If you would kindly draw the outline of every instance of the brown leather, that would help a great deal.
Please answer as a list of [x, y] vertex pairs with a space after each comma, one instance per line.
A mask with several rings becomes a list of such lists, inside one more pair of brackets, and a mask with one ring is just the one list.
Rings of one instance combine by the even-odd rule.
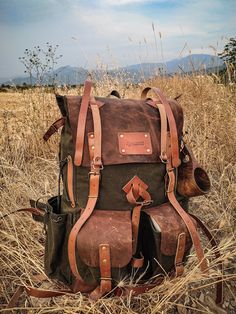
[[147, 101], [148, 104], [158, 108], [160, 116], [161, 122], [161, 142], [160, 157], [161, 161], [166, 161], [167, 159], [167, 120], [165, 108], [163, 104], [161, 103], [156, 102], [149, 100], [151, 101]]
[[109, 244], [100, 244], [99, 249], [99, 255], [100, 273], [101, 277], [100, 290], [102, 294], [103, 295], [107, 293], [111, 290], [112, 286], [111, 269], [111, 261], [110, 248]]
[[167, 195], [170, 202], [183, 220], [184, 221], [189, 232], [199, 261], [199, 265], [200, 269], [204, 272], [208, 270], [208, 266], [207, 261], [204, 255], [204, 254], [200, 240], [199, 234], [193, 222], [190, 217], [180, 205], [176, 198], [174, 193], [175, 181], [175, 175], [170, 161], [166, 164], [167, 168], [167, 171], [169, 179]]
[[180, 276], [182, 275], [184, 271], [184, 267], [183, 262], [184, 254], [186, 250], [185, 245], [186, 247], [186, 234], [184, 233], [180, 233], [178, 237], [178, 239], [176, 251], [175, 260], [175, 271], [176, 277]]
[[[152, 87], [147, 87], [142, 91], [141, 98], [144, 99], [146, 98], [147, 94], [149, 91], [153, 91], [158, 97], [165, 108], [167, 117], [169, 123], [169, 127], [171, 136], [171, 152], [172, 164], [175, 168], [179, 166], [180, 165], [179, 154], [179, 143], [178, 134], [175, 117], [169, 102], [164, 95], [158, 88]], [[175, 104], [177, 105], [177, 101]]]
[[130, 211], [95, 210], [91, 216], [82, 229], [81, 229], [77, 238], [77, 248], [79, 256], [85, 264], [91, 267], [99, 267], [99, 246], [104, 243], [106, 243], [110, 246], [111, 258], [111, 263], [112, 267], [122, 268], [128, 264], [132, 257], [132, 226], [131, 222]]
[[133, 268], [141, 268], [143, 266], [144, 262], [144, 258], [142, 255], [140, 258], [134, 257], [132, 257], [131, 264]]
[[89, 134], [88, 132], [88, 142], [89, 150], [90, 160], [93, 160], [94, 158], [95, 140], [94, 142], [94, 132], [90, 132]]
[[[76, 126], [77, 130], [76, 132], [75, 153], [74, 162], [76, 166], [80, 166], [82, 162], [84, 143], [85, 131], [87, 114], [89, 103], [90, 94], [92, 86], [92, 82], [90, 81], [86, 81], [85, 84], [84, 89], [84, 93], [82, 97], [82, 100], [79, 112], [77, 125]], [[77, 106], [79, 107], [79, 105], [77, 102]]]
[[63, 117], [59, 119], [54, 122], [49, 128], [46, 132], [43, 137], [44, 141], [48, 141], [49, 138], [55, 133], [63, 126], [64, 126], [65, 122], [65, 117]]
[[71, 205], [72, 208], [75, 208], [75, 203], [73, 187], [73, 164], [72, 157], [69, 155], [67, 158], [67, 187], [68, 195]]
[[[194, 219], [202, 230], [208, 239], [212, 247], [214, 248], [215, 258], [220, 260], [221, 256], [217, 243], [210, 231], [204, 223], [196, 216], [192, 214], [190, 214]], [[222, 275], [214, 281], [216, 281], [216, 304], [220, 304], [223, 303], [223, 262], [221, 261], [219, 261], [219, 267]]]
[[43, 217], [45, 215], [46, 211], [38, 208], [30, 207], [28, 208], [24, 208], [16, 210], [12, 212], [8, 213], [5, 214], [0, 217], [1, 219], [13, 214], [21, 212], [27, 212], [32, 214], [33, 215]]
[[174, 256], [176, 253], [176, 249], [179, 235], [182, 233], [186, 233], [186, 250], [190, 249], [192, 244], [191, 239], [185, 224], [179, 215], [174, 208], [170, 203], [166, 203], [155, 207], [142, 210], [150, 216], [153, 225], [157, 224], [160, 230], [161, 234], [161, 241], [160, 245], [161, 253], [167, 256]]
[[[132, 223], [133, 245], [133, 254], [135, 254], [137, 247], [138, 237], [140, 218], [141, 210], [143, 206], [150, 204], [151, 200], [151, 196], [150, 195], [147, 191], [148, 187], [148, 185], [143, 182], [138, 176], [135, 176], [123, 187], [123, 191], [127, 193], [126, 196], [127, 200], [132, 204], [138, 205], [133, 208], [132, 217]], [[140, 198], [144, 199], [143, 200], [138, 202], [139, 197]]]
[[90, 101], [90, 107], [91, 107], [94, 125], [94, 156], [92, 161], [91, 162], [96, 166], [101, 166], [102, 164], [102, 153], [101, 151], [102, 147], [101, 142], [102, 144], [102, 134], [101, 121], [99, 107], [99, 102], [96, 102], [94, 98]]
[[181, 157], [182, 161], [181, 165], [178, 170], [178, 175], [177, 190], [179, 194], [186, 197], [190, 197], [202, 195], [207, 193], [210, 189], [210, 180], [207, 174], [204, 170], [198, 163], [189, 147], [186, 144], [181, 151]]
[[120, 132], [122, 133], [118, 133], [119, 152], [123, 155], [148, 155], [152, 154], [152, 147], [150, 135], [148, 132]]
[[[95, 99], [105, 104], [100, 108], [100, 112], [102, 124], [102, 155], [103, 165], [134, 163], [157, 163], [161, 162], [159, 157], [161, 154], [161, 140], [160, 142], [161, 134], [160, 115], [155, 104], [155, 108], [148, 105], [146, 100], [138, 100], [99, 98]], [[118, 134], [123, 132], [148, 132], [150, 135], [152, 143], [152, 154], [148, 155], [123, 155], [119, 153]], [[81, 101], [81, 97], [77, 96], [66, 96], [67, 105], [69, 114], [70, 125], [73, 139], [76, 143], [76, 135], [79, 110]], [[93, 131], [93, 120], [91, 111], [89, 108], [87, 115], [85, 134], [84, 149], [82, 164], [82, 166], [90, 167], [90, 161], [88, 145], [88, 139], [87, 134]], [[178, 135], [180, 140], [182, 134], [183, 120], [183, 113], [181, 107], [173, 101], [169, 101], [177, 123]]]
[[141, 98], [146, 98], [148, 92], [151, 90], [159, 97], [165, 108], [169, 126], [170, 136], [170, 149], [167, 150], [167, 157], [166, 168], [168, 176], [169, 182], [168, 181], [167, 195], [170, 202], [175, 209], [183, 220], [188, 230], [192, 240], [199, 262], [199, 266], [203, 272], [208, 270], [208, 266], [201, 244], [199, 235], [193, 222], [190, 217], [180, 205], [175, 196], [175, 187], [176, 181], [175, 177], [174, 168], [178, 167], [180, 163], [179, 156], [178, 135], [175, 118], [169, 103], [165, 97], [160, 91], [159, 89], [147, 87], [142, 91]]
[[71, 270], [74, 275], [79, 281], [83, 282], [78, 270], [77, 266], [76, 257], [76, 239], [81, 229], [85, 223], [89, 219], [93, 212], [96, 205], [99, 193], [100, 173], [102, 168], [101, 153], [101, 124], [99, 111], [98, 106], [92, 101], [91, 108], [93, 113], [94, 123], [94, 158], [90, 161], [91, 169], [89, 175], [89, 192], [87, 204], [80, 217], [75, 224], [72, 229], [69, 236], [68, 243], [68, 252], [69, 262]]
[[92, 214], [94, 209], [97, 202], [98, 195], [99, 189], [100, 174], [99, 173], [91, 173], [90, 178], [90, 182], [89, 184], [90, 188], [88, 200], [87, 204], [79, 219], [77, 221], [73, 227], [70, 233], [68, 241], [68, 254], [70, 267], [73, 274], [76, 278], [80, 278], [82, 279], [80, 275], [77, 267], [76, 256], [76, 239], [78, 234], [85, 223], [90, 217]]

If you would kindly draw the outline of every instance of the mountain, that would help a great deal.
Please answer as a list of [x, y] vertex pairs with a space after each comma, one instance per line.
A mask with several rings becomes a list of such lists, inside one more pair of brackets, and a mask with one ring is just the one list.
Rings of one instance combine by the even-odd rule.
[[[119, 77], [126, 81], [128, 80], [136, 83], [148, 78], [158, 75], [169, 75], [174, 73], [178, 73], [182, 74], [186, 73], [202, 71], [207, 71], [207, 69], [211, 69], [211, 71], [223, 65], [223, 61], [219, 57], [205, 54], [194, 54], [186, 57], [171, 60], [164, 63], [144, 63], [131, 65], [108, 71], [98, 70], [89, 71], [81, 67], [73, 67], [69, 65], [58, 68], [53, 73], [45, 75], [44, 84], [49, 84], [53, 82], [53, 80], [59, 85], [63, 84], [74, 85], [82, 84], [88, 77], [91, 73], [93, 80], [101, 80], [104, 75], [108, 75], [111, 77]], [[29, 78], [25, 77], [17, 77], [10, 80], [3, 81], [0, 77], [0, 82], [4, 82], [5, 86], [6, 84], [15, 85], [30, 84]], [[32, 79], [34, 85], [36, 83], [36, 79]]]

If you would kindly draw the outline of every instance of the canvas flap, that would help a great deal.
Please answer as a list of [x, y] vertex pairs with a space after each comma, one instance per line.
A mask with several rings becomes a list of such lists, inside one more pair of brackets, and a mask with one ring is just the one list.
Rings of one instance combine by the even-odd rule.
[[90, 267], [99, 267], [99, 244], [109, 244], [111, 255], [111, 267], [121, 268], [127, 265], [130, 261], [132, 257], [132, 231], [130, 211], [121, 211], [99, 210], [95, 210], [89, 219], [78, 234], [77, 242], [78, 253], [83, 262]]
[[[102, 130], [102, 160], [104, 165], [132, 163], [153, 163], [160, 162], [160, 136], [161, 134], [160, 117], [158, 109], [148, 105], [146, 100], [134, 100], [106, 98], [95, 98], [104, 104], [100, 107], [100, 111]], [[81, 103], [81, 96], [65, 96], [69, 118], [70, 126], [74, 144], [75, 145], [76, 139], [77, 127], [79, 111]], [[89, 108], [86, 123], [84, 148], [82, 166], [89, 166], [90, 162], [88, 144], [88, 133], [93, 132], [93, 123], [91, 110]], [[176, 101], [169, 101], [172, 110], [176, 121], [179, 138], [180, 139], [182, 135], [183, 121], [183, 114], [181, 106]]]
[[[191, 249], [192, 242], [188, 231], [185, 224], [174, 208], [170, 203], [166, 203], [157, 207], [146, 209], [143, 211], [150, 216], [154, 229], [156, 221], [157, 227], [158, 225], [157, 232], [161, 232], [161, 252], [165, 255], [170, 256], [174, 256], [176, 252], [177, 245], [178, 239], [179, 234], [183, 232], [186, 233], [186, 250]], [[195, 224], [196, 225], [195, 219], [191, 218]]]

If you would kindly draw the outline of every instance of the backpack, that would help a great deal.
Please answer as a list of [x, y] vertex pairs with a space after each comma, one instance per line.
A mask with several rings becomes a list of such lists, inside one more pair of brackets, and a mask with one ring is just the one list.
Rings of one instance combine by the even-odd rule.
[[[95, 97], [91, 95], [92, 83], [86, 80], [83, 96], [67, 96], [55, 95], [62, 117], [50, 126], [44, 137], [45, 142], [62, 126], [59, 154], [60, 172], [59, 176], [62, 180], [63, 190], [61, 194], [60, 181], [58, 195], [49, 199], [47, 204], [31, 201], [31, 208], [25, 209], [33, 214], [35, 220], [43, 222], [46, 231], [45, 254], [45, 272], [49, 278], [56, 279], [70, 287], [69, 291], [87, 293], [92, 299], [96, 300], [108, 294], [120, 296], [129, 294], [136, 295], [147, 291], [161, 283], [167, 274], [171, 279], [182, 275], [191, 247], [195, 249], [200, 269], [207, 274], [208, 266], [200, 240], [199, 228], [201, 228], [215, 249], [216, 256], [220, 255], [216, 242], [208, 229], [197, 216], [188, 213], [188, 198], [206, 194], [210, 189], [210, 181], [207, 174], [198, 163], [190, 149], [183, 140], [183, 110], [176, 100], [168, 100], [158, 88], [147, 87], [142, 91], [141, 100], [121, 99], [117, 90], [110, 94], [116, 97]], [[28, 294], [41, 297], [61, 295], [66, 291], [56, 291], [41, 293], [29, 287]], [[222, 303], [222, 284], [220, 279], [217, 285], [217, 303]], [[156, 98], [146, 98], [149, 91], [154, 93]]]

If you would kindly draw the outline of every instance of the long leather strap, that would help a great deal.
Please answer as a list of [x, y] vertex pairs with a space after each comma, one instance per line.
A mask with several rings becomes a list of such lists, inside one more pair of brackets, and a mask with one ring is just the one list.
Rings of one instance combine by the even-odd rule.
[[[196, 216], [192, 214], [190, 214], [195, 220], [204, 233], [205, 235], [208, 239], [211, 245], [214, 249], [214, 251], [216, 259], [220, 259], [221, 257], [220, 251], [219, 251], [217, 243], [210, 231], [204, 223]], [[215, 299], [216, 304], [219, 304], [223, 303], [223, 275], [222, 276], [217, 278], [216, 281], [216, 301]], [[220, 261], [219, 264], [221, 273], [223, 274], [223, 265], [222, 261]]]
[[77, 131], [75, 149], [75, 153], [74, 162], [76, 166], [80, 166], [82, 162], [83, 152], [84, 142], [87, 113], [89, 104], [91, 88], [92, 88], [92, 82], [90, 81], [86, 81], [85, 83], [83, 97], [82, 95], [82, 100], [78, 118]]
[[76, 278], [82, 280], [77, 267], [76, 256], [76, 239], [80, 230], [92, 214], [93, 211], [96, 205], [99, 193], [100, 173], [102, 168], [101, 159], [101, 125], [99, 112], [98, 105], [93, 104], [91, 107], [94, 121], [94, 140], [95, 145], [94, 150], [96, 154], [91, 162], [91, 170], [89, 174], [89, 194], [87, 204], [80, 217], [75, 224], [72, 229], [69, 236], [68, 245], [68, 254], [70, 267], [73, 274]]
[[[161, 101], [165, 108], [166, 113], [169, 124], [170, 131], [171, 137], [170, 135], [171, 147], [171, 152], [172, 164], [175, 168], [179, 166], [180, 165], [179, 152], [179, 146], [177, 129], [174, 116], [168, 101], [161, 91], [157, 88], [153, 87], [147, 87], [142, 91], [141, 98], [144, 99], [146, 98], [148, 92], [152, 90], [158, 97]], [[164, 124], [164, 119], [163, 122]]]
[[73, 176], [74, 171], [73, 170], [73, 163], [72, 158], [73, 157], [69, 156], [67, 158], [67, 186], [68, 194], [72, 209], [73, 208], [75, 208], [75, 203], [73, 187], [74, 186], [73, 181], [74, 181]]
[[148, 100], [147, 103], [155, 108], [158, 108], [160, 116], [161, 122], [161, 149], [160, 158], [162, 162], [166, 162], [167, 158], [167, 118], [165, 108], [163, 104], [156, 101]]
[[[166, 163], [166, 168], [169, 180], [168, 184], [167, 193], [168, 198], [170, 202], [175, 209], [181, 217], [185, 224], [188, 230], [192, 240], [199, 262], [199, 266], [203, 272], [207, 271], [208, 267], [206, 259], [201, 245], [200, 238], [195, 226], [190, 217], [180, 205], [175, 196], [175, 185], [176, 181], [174, 169], [180, 165], [179, 155], [178, 136], [176, 124], [173, 113], [169, 104], [165, 96], [161, 93], [159, 89], [147, 87], [142, 91], [141, 98], [145, 99], [149, 91], [152, 90], [160, 99], [165, 108], [167, 118], [169, 126], [170, 134], [171, 149], [167, 151], [167, 155], [168, 159]], [[165, 119], [160, 122], [164, 123]], [[162, 115], [160, 119], [163, 119]], [[167, 133], [167, 129], [165, 132]]]

